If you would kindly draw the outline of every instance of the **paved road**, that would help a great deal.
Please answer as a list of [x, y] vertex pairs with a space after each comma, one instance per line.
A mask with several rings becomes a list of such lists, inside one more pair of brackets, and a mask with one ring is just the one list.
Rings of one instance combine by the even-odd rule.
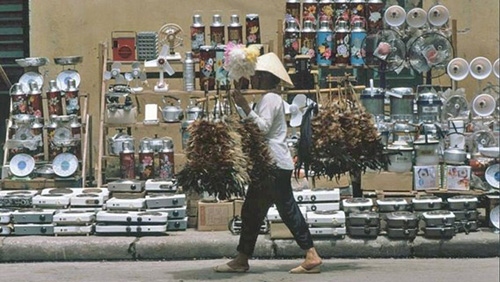
[[499, 282], [499, 258], [489, 258], [487, 259], [339, 259], [325, 260], [321, 275], [291, 275], [287, 271], [301, 262], [298, 260], [255, 260], [251, 262], [251, 269], [249, 273], [243, 274], [226, 274], [214, 273], [211, 268], [215, 265], [226, 262], [226, 260], [155, 261], [92, 262], [57, 262], [0, 264], [0, 281], [34, 281], [39, 282], [68, 281], [72, 282], [85, 281], [99, 282], [130, 281], [175, 281], [179, 282], [198, 281], [229, 281], [248, 282], [281, 281], [292, 282], [307, 281], [364, 282], [393, 281], [416, 282], [428, 281], [445, 282], [468, 282], [472, 281]]

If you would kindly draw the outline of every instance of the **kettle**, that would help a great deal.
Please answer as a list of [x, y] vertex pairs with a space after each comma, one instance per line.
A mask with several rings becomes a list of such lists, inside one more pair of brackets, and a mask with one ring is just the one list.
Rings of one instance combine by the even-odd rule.
[[[163, 97], [163, 103], [167, 105], [162, 108], [164, 109], [161, 109], [164, 122], [170, 123], [179, 122], [183, 119], [183, 111], [180, 106], [180, 100], [173, 96], [168, 95]], [[175, 106], [171, 101], [168, 105], [167, 103], [167, 99], [170, 99], [175, 101], [176, 102]]]
[[186, 120], [189, 121], [193, 121], [199, 118], [201, 115], [203, 111], [203, 110], [199, 105], [197, 101], [197, 97], [190, 97], [190, 102], [186, 110]]

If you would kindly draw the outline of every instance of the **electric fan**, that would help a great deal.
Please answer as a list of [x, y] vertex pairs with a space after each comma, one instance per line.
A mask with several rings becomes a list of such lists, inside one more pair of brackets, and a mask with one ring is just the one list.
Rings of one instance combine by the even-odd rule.
[[469, 109], [468, 102], [464, 96], [460, 95], [453, 95], [445, 100], [443, 104], [443, 116], [444, 120], [451, 118], [453, 119], [460, 118], [467, 118], [469, 115]]
[[385, 29], [375, 32], [369, 33], [363, 41], [362, 44], [362, 50], [364, 50], [364, 54], [363, 58], [365, 65], [379, 72], [385, 73], [386, 72], [395, 71], [403, 67], [404, 59], [406, 55], [406, 48], [398, 33], [393, 30]]
[[415, 28], [420, 28], [424, 26], [427, 22], [427, 12], [421, 8], [412, 8], [406, 15], [406, 22], [410, 27]]
[[494, 62], [493, 67], [493, 72], [497, 78], [500, 78], [500, 59], [498, 59]]
[[460, 81], [466, 78], [469, 72], [469, 65], [467, 61], [465, 59], [461, 58], [453, 58], [448, 64], [447, 68], [447, 72], [451, 79], [455, 81]]
[[427, 14], [427, 18], [429, 22], [432, 26], [439, 27], [443, 26], [444, 25], [448, 22], [449, 16], [449, 12], [447, 8], [445, 6], [441, 5], [434, 5], [434, 6], [430, 8]]
[[496, 143], [494, 135], [490, 130], [480, 130], [475, 132], [472, 136], [472, 140], [473, 144], [472, 144], [476, 152], [477, 151], [483, 147], [491, 147], [495, 145]]
[[302, 117], [307, 108], [307, 106], [315, 102], [314, 101], [306, 97], [306, 95], [302, 94], [297, 94], [293, 99], [291, 105], [284, 101], [285, 109], [285, 114], [289, 114], [291, 115], [290, 120], [290, 126], [292, 127], [296, 127], [300, 126], [302, 121]]
[[385, 10], [384, 16], [384, 20], [387, 24], [388, 25], [392, 27], [398, 27], [404, 24], [406, 17], [406, 13], [404, 8], [398, 5], [393, 5], [389, 7]]
[[436, 78], [446, 73], [447, 66], [453, 56], [453, 48], [450, 41], [446, 37], [439, 33], [435, 32], [429, 32], [421, 35], [413, 40], [408, 51], [408, 58], [410, 66], [419, 73], [426, 73], [428, 77]]
[[469, 70], [472, 77], [478, 80], [483, 80], [487, 78], [491, 73], [493, 69], [493, 67], [491, 63], [487, 58], [483, 57], [475, 57], [470, 63]]
[[182, 29], [179, 25], [171, 23], [167, 23], [161, 27], [158, 33], [158, 49], [163, 48], [164, 45], [168, 45], [169, 49], [167, 56], [168, 60], [179, 60], [182, 58], [178, 52], [175, 52], [175, 48], [182, 46], [183, 42], [183, 38], [181, 37]]
[[158, 58], [154, 60], [146, 61], [144, 65], [146, 67], [155, 67], [159, 69], [159, 79], [157, 83], [154, 88], [154, 92], [168, 92], [168, 84], [165, 83], [164, 78], [164, 72], [172, 76], [175, 72], [168, 62], [167, 58], [169, 54], [169, 45], [164, 44], [159, 54]]
[[111, 67], [111, 70], [109, 71], [105, 71], [103, 77], [104, 81], [105, 80], [115, 79], [115, 83], [118, 84], [124, 84], [125, 82], [125, 78], [121, 73], [121, 69], [120, 71], [121, 65], [121, 63], [119, 62], [114, 62]]
[[127, 73], [125, 73], [125, 79], [129, 82], [131, 82], [135, 80], [135, 85], [131, 87], [132, 94], [133, 93], [138, 93], [143, 91], [143, 87], [141, 85], [142, 82], [146, 81], [147, 78], [146, 73], [141, 70], [139, 62], [134, 62], [132, 65], [132, 71]]
[[474, 99], [472, 103], [472, 109], [474, 113], [478, 116], [482, 117], [486, 117], [490, 116], [494, 113], [496, 106], [496, 102], [493, 96], [489, 94], [483, 93], [484, 94], [477, 95]]

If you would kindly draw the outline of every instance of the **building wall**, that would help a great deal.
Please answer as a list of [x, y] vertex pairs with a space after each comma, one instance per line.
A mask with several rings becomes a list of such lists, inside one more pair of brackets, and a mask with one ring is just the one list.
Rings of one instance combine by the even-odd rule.
[[[285, 4], [285, 0], [155, 0], [31, 0], [31, 56], [43, 56], [51, 59], [55, 57], [79, 55], [83, 56], [83, 63], [76, 66], [82, 78], [80, 90], [90, 94], [90, 113], [93, 117], [94, 137], [92, 141], [94, 154], [97, 152], [98, 123], [99, 117], [100, 67], [98, 63], [98, 46], [100, 42], [110, 42], [112, 31], [157, 31], [164, 23], [176, 23], [184, 29], [184, 46], [178, 49], [182, 54], [189, 49], [190, 41], [188, 34], [193, 14], [200, 13], [206, 26], [210, 24], [212, 15], [216, 13], [222, 14], [224, 23], [228, 23], [230, 15], [236, 13], [240, 15], [240, 20], [243, 24], [246, 13], [259, 13], [262, 29], [261, 34], [262, 42], [277, 41], [277, 20], [283, 17]], [[439, 2], [449, 8], [452, 18], [457, 20], [458, 34], [457, 38], [458, 46], [456, 54], [469, 61], [478, 56], [483, 56], [493, 61], [499, 56], [499, 0], [442, 0]], [[472, 99], [478, 90], [479, 84], [470, 77], [458, 83], [458, 87], [465, 87], [469, 99]], [[63, 68], [52, 63], [45, 68], [46, 79], [54, 79]], [[445, 75], [435, 80], [436, 84], [450, 85], [450, 79]], [[428, 8], [435, 0], [424, 0], [424, 8]], [[482, 85], [496, 81], [492, 74]], [[180, 83], [171, 81], [171, 88], [180, 88]], [[168, 128], [174, 134], [178, 134], [178, 128], [174, 129]]]

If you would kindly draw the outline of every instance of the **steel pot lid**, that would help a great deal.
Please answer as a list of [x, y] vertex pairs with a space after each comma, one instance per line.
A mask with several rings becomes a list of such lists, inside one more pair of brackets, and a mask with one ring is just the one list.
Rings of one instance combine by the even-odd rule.
[[405, 205], [409, 203], [404, 199], [402, 198], [388, 198], [386, 199], [377, 199], [377, 204], [380, 205]]
[[478, 202], [478, 198], [474, 196], [468, 195], [458, 195], [451, 197], [446, 200], [449, 202]]
[[435, 196], [422, 196], [419, 198], [413, 198], [412, 201], [414, 203], [430, 203], [434, 202], [434, 203], [438, 202], [440, 203], [442, 202], [442, 198]]
[[54, 174], [54, 172], [53, 168], [51, 164], [45, 164], [47, 165], [40, 166], [40, 167], [36, 169], [36, 173], [45, 175], [49, 175]]

